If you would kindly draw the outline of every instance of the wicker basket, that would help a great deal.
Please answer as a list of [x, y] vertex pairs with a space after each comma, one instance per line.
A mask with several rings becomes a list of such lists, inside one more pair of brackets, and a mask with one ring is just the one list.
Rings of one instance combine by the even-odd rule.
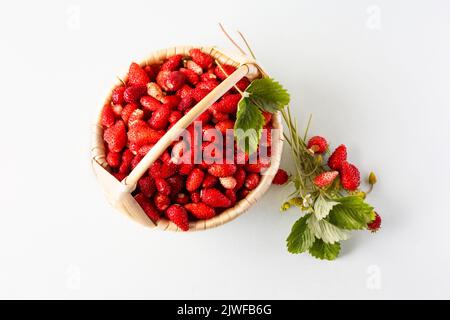
[[[92, 163], [94, 171], [110, 203], [118, 210], [144, 226], [152, 228], [156, 227], [163, 230], [174, 231], [181, 231], [174, 223], [164, 218], [160, 219], [156, 224], [151, 221], [131, 195], [135, 188], [137, 180], [146, 172], [150, 164], [154, 162], [181, 130], [185, 128], [210, 105], [217, 100], [238, 81], [245, 76], [252, 80], [266, 73], [254, 60], [246, 56], [235, 56], [213, 47], [202, 47], [201, 50], [211, 55], [222, 64], [231, 64], [238, 69], [201, 101], [172, 128], [151, 150], [141, 161], [137, 167], [121, 183], [108, 172], [108, 165], [105, 158], [105, 149], [103, 139], [103, 129], [100, 123], [101, 110], [104, 105], [110, 103], [112, 88], [109, 92], [104, 103], [99, 106], [100, 108], [94, 124], [92, 144]], [[271, 184], [274, 174], [279, 166], [282, 149], [282, 141], [279, 137], [272, 140], [271, 165], [262, 177], [259, 185], [233, 207], [228, 209], [211, 219], [190, 222], [189, 231], [205, 230], [221, 225], [232, 220], [250, 208], [267, 190]], [[158, 51], [151, 55], [140, 64], [143, 66], [162, 62], [168, 57], [178, 54], [187, 55], [192, 46], [179, 46]], [[272, 126], [276, 129], [282, 129], [281, 116], [277, 113], [272, 118]]]

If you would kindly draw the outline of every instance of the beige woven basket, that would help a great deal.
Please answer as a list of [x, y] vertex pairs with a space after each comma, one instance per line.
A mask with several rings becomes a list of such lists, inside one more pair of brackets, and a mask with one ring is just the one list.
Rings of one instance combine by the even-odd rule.
[[[227, 53], [214, 47], [196, 47], [216, 58], [222, 64], [231, 64], [238, 69], [201, 101], [168, 131], [143, 159], [127, 178], [120, 182], [109, 173], [105, 153], [103, 138], [103, 129], [100, 123], [100, 116], [102, 107], [111, 102], [111, 88], [105, 100], [99, 107], [99, 111], [94, 124], [92, 144], [92, 165], [98, 180], [104, 191], [107, 198], [112, 205], [121, 212], [141, 224], [147, 227], [171, 231], [181, 231], [174, 223], [166, 219], [162, 218], [155, 224], [145, 213], [131, 195], [135, 188], [138, 179], [146, 172], [148, 168], [162, 153], [178, 135], [185, 128], [213, 103], [245, 76], [252, 80], [267, 73], [259, 66], [255, 60], [243, 55], [237, 56]], [[283, 142], [280, 136], [272, 139], [271, 166], [264, 174], [257, 188], [250, 192], [246, 198], [238, 202], [235, 206], [208, 220], [202, 220], [190, 222], [189, 231], [205, 230], [221, 225], [232, 220], [250, 208], [268, 189], [279, 166]], [[141, 62], [141, 66], [158, 63], [175, 54], [186, 54], [195, 46], [177, 46], [156, 52]], [[272, 118], [272, 126], [276, 129], [282, 129], [281, 117], [278, 112]], [[126, 76], [121, 79], [126, 80]], [[113, 88], [119, 83], [118, 81]]]

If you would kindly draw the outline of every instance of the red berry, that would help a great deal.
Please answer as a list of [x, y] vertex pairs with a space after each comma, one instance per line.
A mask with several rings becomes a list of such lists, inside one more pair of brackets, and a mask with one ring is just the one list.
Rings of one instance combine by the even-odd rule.
[[327, 187], [331, 185], [335, 179], [339, 174], [337, 171], [327, 171], [329, 172], [324, 172], [315, 177], [313, 181], [315, 185], [321, 188], [323, 188]]
[[194, 166], [194, 164], [188, 163], [181, 163], [179, 166], [178, 170], [179, 174], [184, 175], [189, 175], [189, 173], [193, 170]]
[[258, 162], [253, 164], [251, 163], [245, 165], [245, 169], [249, 172], [254, 173], [259, 173], [263, 171], [270, 166], [270, 163], [264, 163], [260, 161]]
[[157, 222], [160, 218], [160, 217], [159, 213], [155, 207], [149, 200], [146, 196], [141, 193], [139, 193], [134, 197], [135, 199], [142, 208], [146, 214], [153, 222]]
[[235, 191], [231, 189], [227, 189], [225, 192], [225, 196], [229, 199], [230, 199], [231, 203], [231, 206], [234, 206], [237, 200], [236, 192]]
[[148, 65], [144, 67], [144, 69], [148, 76], [151, 82], [152, 81], [155, 79], [156, 75], [157, 74], [159, 70], [159, 66], [157, 65]]
[[228, 130], [232, 130], [234, 129], [235, 121], [233, 120], [225, 120], [217, 123], [216, 122], [215, 128], [219, 131], [220, 131], [222, 135], [225, 135], [227, 131]]
[[307, 145], [308, 149], [310, 149], [315, 153], [320, 154], [324, 153], [327, 149], [328, 147], [328, 143], [325, 138], [324, 138], [320, 136], [314, 136], [310, 138]]
[[341, 166], [340, 171], [341, 179], [341, 183], [344, 189], [348, 191], [353, 191], [357, 189], [359, 187], [360, 183], [360, 173], [358, 169], [354, 165], [349, 163], [346, 161], [344, 161]]
[[139, 163], [143, 158], [143, 156], [142, 156], [138, 154], [134, 156], [131, 163], [131, 170], [133, 170]]
[[160, 160], [157, 160], [151, 164], [148, 171], [150, 176], [154, 179], [161, 177], [161, 167], [162, 165]]
[[174, 123], [178, 122], [182, 117], [183, 116], [182, 113], [176, 110], [170, 113], [169, 119], [169, 123], [173, 124]]
[[169, 118], [172, 110], [162, 107], [152, 113], [152, 115], [148, 122], [151, 127], [156, 130], [164, 129], [168, 124], [169, 122]]
[[183, 205], [188, 203], [189, 201], [189, 197], [184, 193], [178, 193], [175, 198], [175, 203]]
[[186, 209], [179, 205], [176, 204], [169, 207], [166, 212], [166, 216], [174, 223], [183, 231], [188, 231], [189, 229], [188, 215], [187, 214]]
[[179, 104], [181, 100], [181, 99], [179, 96], [175, 95], [166, 95], [168, 96], [164, 96], [161, 100], [161, 104], [162, 102], [164, 106], [165, 107], [169, 109], [173, 109], [176, 108]]
[[256, 188], [258, 185], [260, 181], [260, 175], [256, 173], [250, 173], [246, 178], [245, 182], [245, 186], [248, 190], [252, 190]]
[[115, 124], [115, 115], [111, 106], [112, 105], [107, 104], [103, 107], [101, 115], [101, 124], [105, 127], [109, 128], [110, 127]]
[[191, 201], [194, 203], [199, 203], [201, 200], [200, 193], [198, 192], [192, 192], [191, 195]]
[[223, 194], [217, 189], [215, 188], [206, 188], [201, 190], [200, 194], [202, 202], [212, 207], [224, 207], [226, 208], [231, 206], [231, 201]]
[[178, 69], [180, 67], [183, 56], [181, 55], [176, 55], [169, 57], [161, 66], [160, 70], [169, 71], [174, 71]]
[[122, 160], [121, 164], [119, 168], [119, 173], [127, 174], [129, 173], [131, 168], [131, 164], [133, 160], [134, 156], [132, 152], [128, 149], [127, 149], [123, 152], [122, 156]]
[[117, 152], [113, 152], [111, 151], [107, 153], [106, 160], [109, 166], [115, 168], [119, 166], [121, 162], [121, 154]]
[[335, 150], [329, 158], [328, 161], [328, 166], [333, 170], [340, 170], [342, 163], [346, 161], [347, 157], [347, 150], [345, 145], [339, 145]]
[[144, 85], [144, 86], [149, 82], [149, 78], [147, 74], [138, 64], [133, 62], [130, 66], [128, 76], [128, 84], [132, 86], [137, 85]]
[[171, 191], [171, 188], [169, 183], [164, 179], [160, 177], [156, 177], [158, 178], [155, 178], [155, 184], [156, 188], [160, 194], [166, 195], [166, 196], [170, 195]]
[[198, 168], [194, 168], [190, 173], [187, 178], [186, 183], [186, 190], [190, 192], [194, 191], [200, 187], [203, 181], [205, 175], [203, 171], [202, 170]]
[[239, 90], [244, 91], [245, 91], [250, 84], [250, 81], [246, 78], [245, 77], [243, 78], [236, 83], [236, 86]]
[[286, 171], [282, 169], [278, 169], [278, 170], [274, 177], [272, 181], [272, 183], [277, 185], [281, 185], [285, 184], [288, 180], [289, 177]]
[[154, 203], [157, 209], [161, 211], [165, 211], [169, 206], [171, 202], [169, 197], [166, 195], [159, 193], [157, 193], [153, 198]]
[[236, 179], [232, 176], [227, 176], [229, 177], [223, 177], [219, 178], [221, 185], [226, 189], [233, 189], [235, 188], [237, 183]]
[[228, 113], [235, 114], [237, 111], [238, 104], [241, 98], [241, 94], [231, 94], [224, 96], [219, 102], [216, 107], [216, 110], [223, 113]]
[[164, 132], [157, 131], [149, 127], [147, 123], [139, 121], [135, 121], [133, 126], [128, 132], [128, 138], [130, 142], [135, 143], [140, 146], [151, 144], [154, 144], [159, 141], [164, 134]]
[[186, 79], [189, 84], [194, 85], [194, 86], [200, 82], [200, 78], [198, 74], [194, 71], [190, 69], [182, 68], [180, 70], [186, 77]]
[[236, 183], [235, 190], [239, 190], [244, 184], [245, 183], [246, 173], [244, 169], [243, 168], [239, 168], [236, 172], [234, 176], [235, 180], [236, 178]]
[[121, 181], [127, 177], [127, 174], [118, 172], [116, 173], [111, 174], [118, 180]]
[[185, 208], [193, 215], [197, 218], [200, 219], [209, 219], [215, 216], [215, 210], [209, 206], [201, 202], [197, 203], [190, 203], [185, 205]]
[[137, 152], [137, 154], [141, 154], [139, 155], [144, 156], [151, 150], [154, 145], [152, 144], [148, 144], [150, 145], [146, 145], [139, 147], [139, 148]]
[[139, 99], [147, 93], [147, 87], [144, 85], [134, 85], [136, 86], [131, 86], [127, 88], [124, 92], [124, 98], [125, 102], [130, 103], [139, 101]]
[[382, 220], [380, 216], [375, 211], [375, 216], [374, 220], [369, 223], [368, 222], [367, 228], [372, 232], [376, 232], [380, 229]]
[[192, 60], [202, 68], [207, 69], [212, 66], [213, 62], [213, 58], [208, 54], [204, 53], [199, 49], [192, 49], [188, 52], [192, 58]]
[[136, 121], [141, 120], [144, 118], [144, 112], [140, 109], [135, 109], [131, 114], [128, 120], [128, 125], [129, 127], [133, 126]]
[[104, 140], [107, 144], [109, 149], [110, 150], [114, 152], [120, 152], [125, 146], [127, 142], [127, 138], [125, 125], [123, 121], [119, 120], [112, 126], [106, 129], [104, 133]]
[[270, 122], [272, 118], [272, 113], [264, 111], [262, 111], [262, 115], [263, 115], [265, 120], [264, 121], [264, 126], [270, 123]]
[[[220, 80], [224, 80], [236, 70], [236, 69], [234, 66], [225, 64], [224, 65], [218, 66], [214, 69], [214, 72], [218, 79], [219, 78]], [[223, 69], [225, 72], [225, 73], [221, 70]]]
[[139, 189], [143, 195], [144, 195], [148, 198], [150, 198], [154, 193], [156, 189], [155, 187], [154, 180], [150, 177], [148, 176], [144, 176], [146, 177], [141, 177], [138, 181], [138, 185]]
[[219, 179], [216, 177], [212, 175], [208, 174], [207, 173], [203, 181], [202, 186], [204, 188], [210, 188], [214, 186], [218, 183]]
[[160, 108], [162, 104], [161, 103], [160, 101], [153, 97], [148, 95], [146, 95], [142, 97], [141, 96], [140, 103], [142, 105], [143, 109], [149, 112], [152, 112]]
[[177, 171], [177, 167], [178, 167], [176, 164], [169, 160], [164, 162], [163, 163], [161, 167], [161, 177], [163, 178], [167, 178], [174, 175]]
[[216, 80], [209, 80], [205, 82], [201, 82], [196, 85], [196, 89], [199, 89], [208, 91], [208, 93], [210, 92], [219, 85], [219, 82]]
[[214, 176], [219, 177], [226, 177], [232, 175], [236, 172], [237, 168], [236, 165], [232, 164], [225, 164], [227, 163], [222, 164], [214, 163], [208, 169], [208, 173]]
[[167, 178], [167, 182], [169, 183], [171, 191], [171, 195], [175, 195], [177, 194], [183, 189], [184, 185], [184, 179], [181, 175], [175, 174], [177, 175], [173, 175]]
[[126, 123], [128, 124], [129, 119], [131, 115], [138, 107], [139, 106], [135, 103], [129, 103], [122, 109], [121, 116], [122, 120]]
[[121, 115], [123, 108], [121, 105], [112, 105], [112, 109], [114, 113], [115, 117], [121, 117]]
[[184, 85], [186, 78], [184, 74], [182, 72], [178, 71], [160, 71], [157, 76], [156, 80], [159, 86], [166, 91], [173, 92], [177, 91], [178, 90]]
[[114, 105], [122, 105], [124, 102], [124, 96], [125, 86], [121, 85], [116, 87], [112, 90], [111, 100]]

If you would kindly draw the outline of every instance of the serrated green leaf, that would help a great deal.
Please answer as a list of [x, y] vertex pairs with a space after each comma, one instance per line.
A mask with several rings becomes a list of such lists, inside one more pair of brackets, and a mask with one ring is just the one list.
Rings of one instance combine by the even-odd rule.
[[334, 225], [340, 228], [348, 230], [359, 230], [367, 228], [367, 224], [373, 220], [373, 208], [368, 204], [361, 198], [357, 196], [349, 196], [336, 200], [339, 204], [333, 207], [329, 215], [328, 220]]
[[290, 100], [290, 96], [287, 90], [282, 87], [281, 84], [270, 78], [265, 78], [261, 79], [256, 79], [247, 87], [246, 92], [250, 94], [250, 100], [259, 107], [263, 110], [269, 112], [273, 113], [282, 109], [289, 104]]
[[332, 244], [339, 241], [344, 240], [348, 240], [349, 236], [348, 232], [332, 224], [324, 219], [318, 220], [315, 215], [311, 215], [307, 222], [312, 232], [316, 238], [321, 239], [325, 242]]
[[234, 128], [234, 132], [237, 144], [240, 149], [250, 154], [256, 151], [261, 135], [262, 130], [264, 123], [264, 117], [260, 109], [246, 98], [242, 98], [238, 105], [238, 109]]
[[319, 197], [315, 200], [314, 207], [314, 212], [318, 220], [320, 220], [326, 217], [327, 217], [331, 210], [335, 205], [339, 204], [338, 202], [326, 199], [326, 198], [321, 195], [319, 195]]
[[290, 233], [287, 239], [287, 247], [289, 252], [295, 254], [304, 252], [308, 250], [312, 245], [315, 239], [315, 238], [307, 224], [308, 219], [311, 214], [307, 214], [296, 221], [292, 228]]
[[322, 240], [317, 238], [313, 245], [309, 248], [309, 253], [314, 257], [319, 259], [332, 260], [336, 259], [340, 252], [341, 247], [339, 242], [337, 242], [333, 244], [326, 243]]

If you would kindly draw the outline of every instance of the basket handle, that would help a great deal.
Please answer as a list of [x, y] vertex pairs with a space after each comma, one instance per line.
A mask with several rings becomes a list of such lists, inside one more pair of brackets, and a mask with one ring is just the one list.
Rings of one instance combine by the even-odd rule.
[[121, 182], [128, 187], [130, 191], [133, 191], [138, 181], [145, 173], [153, 162], [157, 160], [162, 153], [169, 147], [173, 140], [179, 137], [182, 132], [200, 115], [210, 106], [235, 85], [240, 79], [249, 74], [258, 72], [257, 68], [254, 64], [250, 64], [244, 63], [199, 102], [185, 115], [157, 142], [127, 177]]

